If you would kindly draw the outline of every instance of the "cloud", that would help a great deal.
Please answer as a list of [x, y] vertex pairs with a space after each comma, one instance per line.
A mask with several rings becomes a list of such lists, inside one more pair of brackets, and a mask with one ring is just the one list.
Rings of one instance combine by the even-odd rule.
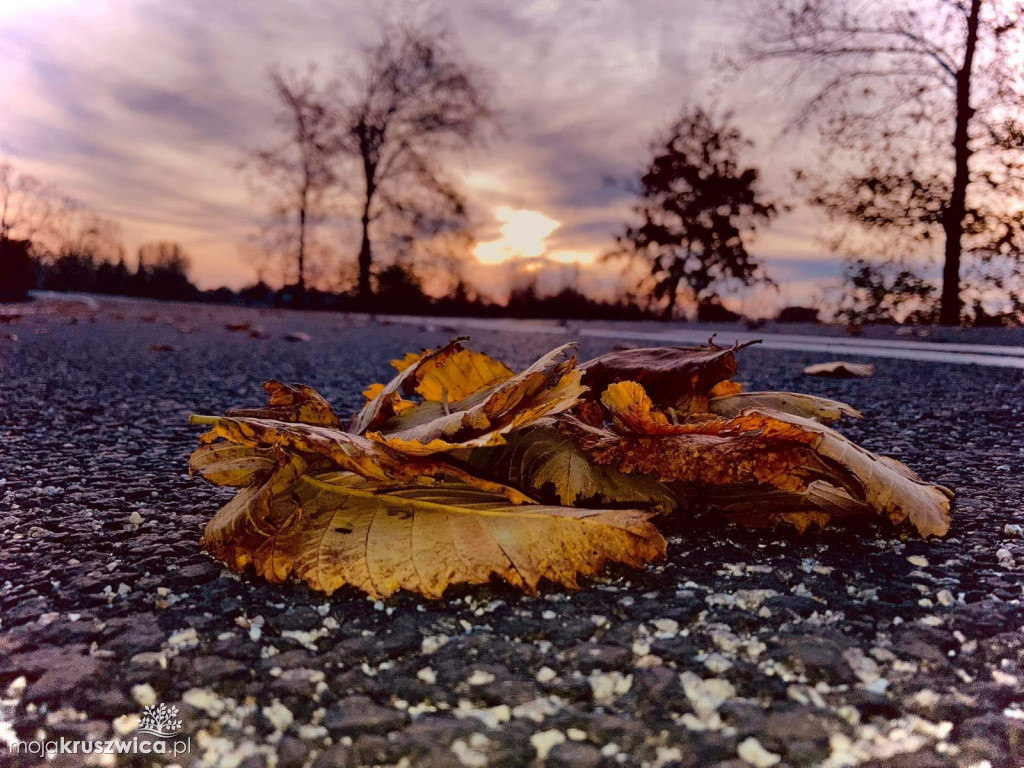
[[[686, 101], [715, 101], [737, 110], [737, 117], [759, 142], [767, 181], [781, 190], [801, 146], [772, 144], [785, 110], [759, 92], [717, 93], [720, 81], [710, 61], [730, 40], [721, 4], [697, 0], [534, 0], [517, 4], [458, 0], [435, 6], [392, 5], [370, 11], [361, 0], [318, 3], [103, 0], [80, 3], [56, 0], [40, 4], [16, 3], [0, 15], [0, 47], [5, 51], [6, 109], [0, 113], [0, 153], [9, 153], [21, 168], [57, 184], [99, 212], [122, 220], [130, 251], [146, 239], [177, 238], [193, 256], [195, 276], [201, 285], [241, 285], [255, 278], [238, 247], [260, 216], [236, 167], [245, 150], [273, 138], [272, 98], [264, 75], [271, 64], [300, 67], [313, 60], [329, 71], [337, 60], [347, 61], [374, 33], [376, 16], [438, 13], [449, 22], [470, 59], [487, 72], [504, 117], [503, 134], [453, 165], [465, 179], [483, 240], [499, 237], [501, 206], [535, 211], [560, 223], [545, 243], [550, 250], [598, 254], [607, 250], [630, 207], [630, 194], [604, 180], [631, 176], [643, 165], [650, 141]], [[805, 259], [790, 269], [794, 279], [811, 276], [822, 256], [808, 234], [812, 226], [800, 218], [782, 224], [759, 241], [755, 250], [770, 257]], [[553, 275], [606, 287], [618, 279], [606, 265], [570, 267], [541, 255]], [[481, 269], [481, 277], [500, 293], [502, 276]]]

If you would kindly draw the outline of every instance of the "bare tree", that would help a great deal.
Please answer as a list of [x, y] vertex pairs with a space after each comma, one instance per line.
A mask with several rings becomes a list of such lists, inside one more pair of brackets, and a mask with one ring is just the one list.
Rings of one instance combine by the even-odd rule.
[[10, 161], [4, 160], [0, 162], [0, 240], [21, 239], [32, 241], [39, 239], [50, 239], [59, 234], [66, 218], [74, 204], [54, 186], [44, 183], [32, 175], [17, 172]]
[[340, 146], [337, 115], [327, 104], [327, 87], [321, 88], [316, 81], [315, 68], [310, 67], [304, 73], [272, 71], [268, 75], [280, 108], [274, 120], [285, 136], [277, 145], [252, 151], [244, 166], [249, 172], [256, 194], [268, 202], [271, 219], [264, 242], [271, 242], [293, 262], [298, 303], [304, 303], [307, 284], [308, 256], [312, 227], [324, 219], [329, 195], [338, 181], [336, 162]]
[[[1024, 41], [1024, 5], [1017, 0], [924, 0], [912, 3], [875, 0], [854, 4], [838, 0], [753, 0], [759, 11], [749, 15], [751, 31], [743, 62], [758, 64], [777, 62], [789, 67], [790, 83], [805, 79], [813, 86], [796, 117], [796, 125], [815, 124], [822, 132], [828, 157], [823, 171], [804, 175], [812, 180], [811, 201], [823, 207], [837, 221], [854, 222], [865, 234], [899, 235], [902, 258], [911, 250], [928, 251], [932, 243], [942, 242], [943, 275], [940, 320], [943, 324], [959, 324], [963, 302], [961, 282], [963, 257], [968, 255], [982, 267], [967, 270], [975, 276], [1019, 272], [1024, 249], [1020, 218], [1005, 202], [1024, 191], [1022, 172], [1024, 88], [1015, 56]], [[992, 260], [1003, 262], [993, 271]]]
[[681, 289], [700, 307], [718, 303], [720, 290], [730, 282], [749, 286], [758, 283], [771, 283], [758, 262], [747, 252], [746, 243], [759, 225], [769, 223], [777, 213], [775, 204], [765, 200], [759, 186], [759, 170], [742, 166], [738, 155], [749, 143], [727, 119], [718, 121], [700, 108], [687, 109], [654, 145], [654, 156], [639, 179], [638, 224], [629, 224], [617, 239], [619, 247], [605, 258], [641, 258], [654, 281], [653, 298], [663, 304], [664, 317], [669, 318], [675, 313]]
[[423, 28], [385, 26], [378, 43], [365, 50], [359, 63], [348, 71], [343, 86], [336, 91], [337, 110], [343, 125], [343, 152], [356, 164], [363, 183], [359, 199], [361, 239], [358, 261], [358, 293], [364, 299], [371, 295], [375, 243], [387, 237], [392, 248], [399, 252], [415, 239], [432, 237], [464, 227], [466, 215], [464, 203], [455, 185], [442, 174], [443, 158], [477, 140], [492, 113], [479, 75], [466, 63], [447, 35]]

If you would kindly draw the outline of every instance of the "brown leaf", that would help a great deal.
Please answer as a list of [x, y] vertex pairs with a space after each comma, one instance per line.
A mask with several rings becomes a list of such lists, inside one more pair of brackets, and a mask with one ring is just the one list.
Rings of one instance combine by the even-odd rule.
[[191, 455], [189, 462], [190, 475], [199, 472], [205, 478], [216, 485], [236, 487], [244, 487], [253, 484], [267, 476], [279, 466], [274, 449], [220, 442], [202, 445]]
[[760, 411], [751, 409], [742, 413], [735, 421], [740, 428], [752, 430], [769, 439], [795, 440], [804, 443], [813, 435], [809, 444], [818, 455], [852, 476], [860, 487], [860, 495], [877, 513], [886, 515], [894, 523], [899, 524], [908, 519], [924, 539], [931, 535], [943, 536], [949, 529], [952, 491], [943, 487], [926, 483], [909, 468], [892, 458], [878, 456], [862, 448], [828, 427], [806, 418], [769, 410]]
[[504, 445], [473, 450], [468, 459], [469, 464], [485, 476], [497, 481], [523, 489], [541, 498], [550, 498], [564, 505], [584, 504], [637, 505], [664, 513], [675, 510], [676, 501], [669, 489], [653, 478], [642, 475], [627, 475], [606, 466], [597, 465], [564, 434], [556, 428], [540, 426], [512, 432]]
[[251, 564], [257, 573], [276, 583], [293, 576], [328, 594], [348, 584], [377, 597], [386, 597], [401, 589], [439, 599], [450, 584], [482, 584], [496, 576], [532, 594], [543, 579], [571, 588], [578, 587], [578, 577], [598, 574], [608, 560], [636, 567], [665, 556], [665, 541], [648, 520], [650, 513], [633, 510], [591, 510], [561, 507], [513, 506], [504, 498], [459, 484], [384, 489], [348, 473], [309, 474], [303, 460], [295, 459], [261, 484], [245, 490], [211, 520], [202, 542], [209, 552], [238, 571]]
[[289, 385], [276, 380], [269, 380], [263, 385], [269, 396], [269, 403], [267, 407], [234, 409], [227, 411], [228, 417], [245, 417], [301, 423], [331, 427], [340, 427], [340, 422], [330, 405], [320, 394], [310, 387], [296, 384]]
[[846, 378], [869, 377], [873, 376], [875, 368], [874, 364], [852, 363], [844, 361], [831, 362], [812, 365], [804, 368], [803, 374], [823, 377], [836, 378]]
[[666, 347], [634, 349], [615, 351], [582, 364], [583, 382], [595, 395], [603, 392], [610, 384], [621, 381], [635, 381], [641, 384], [656, 404], [674, 406], [685, 393], [706, 393], [719, 383], [732, 377], [737, 371], [735, 352], [747, 345], [725, 348], [709, 345], [702, 347]]

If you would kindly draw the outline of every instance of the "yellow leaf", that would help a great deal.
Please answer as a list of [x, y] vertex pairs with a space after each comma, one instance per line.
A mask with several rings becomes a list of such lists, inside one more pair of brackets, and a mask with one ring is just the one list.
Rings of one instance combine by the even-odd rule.
[[[716, 434], [729, 425], [726, 420], [707, 413], [686, 413], [683, 418], [692, 419], [682, 423], [670, 422], [665, 413], [656, 408], [642, 385], [636, 382], [628, 381], [611, 384], [602, 395], [601, 402], [609, 411], [614, 425], [619, 431], [652, 436], [662, 435], [703, 434]], [[669, 408], [676, 417], [675, 409]]]
[[418, 369], [430, 360], [441, 361], [455, 354], [462, 348], [457, 340], [436, 351], [426, 351], [411, 361], [411, 354], [399, 361], [392, 361], [396, 368], [403, 366], [398, 375], [376, 392], [375, 396], [366, 403], [361, 411], [352, 418], [349, 431], [355, 434], [360, 435], [382, 423], [405, 408], [402, 404], [401, 393], [411, 394], [418, 382], [416, 375]]
[[504, 498], [459, 484], [384, 489], [348, 473], [307, 474], [300, 460], [279, 470], [261, 486], [247, 489], [220, 512], [208, 526], [202, 542], [210, 553], [238, 571], [251, 564], [257, 573], [276, 583], [293, 576], [328, 594], [348, 584], [377, 597], [386, 597], [401, 589], [439, 599], [450, 584], [483, 584], [495, 576], [532, 593], [543, 579], [574, 589], [579, 576], [597, 575], [608, 560], [636, 567], [664, 557], [665, 541], [648, 520], [650, 513], [633, 510], [591, 510], [561, 507], [513, 506]]
[[560, 361], [571, 349], [570, 344], [550, 352], [520, 374], [477, 392], [450, 406], [433, 401], [425, 402], [387, 421], [382, 430], [368, 432], [367, 437], [403, 453], [422, 456], [435, 453], [502, 444], [505, 434], [533, 423], [542, 418], [566, 411], [575, 405], [583, 391], [574, 356]]
[[721, 397], [738, 394], [742, 392], [743, 388], [740, 383], [729, 380], [718, 382], [707, 394], [709, 398]]
[[214, 420], [210, 431], [199, 439], [206, 445], [220, 439], [239, 445], [274, 450], [288, 456], [304, 455], [309, 459], [320, 457], [335, 468], [351, 472], [382, 484], [399, 482], [428, 483], [439, 477], [453, 478], [487, 491], [502, 494], [515, 504], [532, 503], [532, 499], [518, 490], [475, 476], [458, 466], [429, 458], [404, 456], [365, 437], [319, 426], [243, 418], [219, 418]]
[[434, 354], [434, 350], [425, 350], [421, 353], [409, 352], [401, 358], [393, 360], [391, 362], [392, 367], [396, 369], [399, 373], [403, 372], [423, 359], [428, 356]]
[[377, 382], [370, 385], [365, 389], [364, 389], [362, 393], [367, 400], [371, 401], [378, 397], [382, 393], [385, 388], [386, 384]]
[[460, 349], [452, 355], [442, 358], [434, 358], [425, 362], [417, 372], [418, 384], [415, 390], [426, 401], [456, 403], [482, 390], [488, 389], [513, 377], [515, 373], [503, 363], [481, 353], [466, 349]]

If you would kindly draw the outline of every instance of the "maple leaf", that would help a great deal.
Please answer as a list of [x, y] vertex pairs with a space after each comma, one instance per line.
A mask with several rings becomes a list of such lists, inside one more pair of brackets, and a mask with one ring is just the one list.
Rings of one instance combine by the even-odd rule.
[[597, 575], [609, 560], [636, 567], [664, 557], [666, 542], [648, 520], [651, 513], [637, 510], [594, 510], [565, 507], [512, 505], [503, 497], [451, 482], [431, 487], [384, 488], [350, 473], [308, 473], [309, 465], [298, 456], [259, 485], [248, 488], [223, 508], [207, 527], [202, 545], [237, 571], [250, 566], [271, 583], [295, 577], [328, 594], [347, 584], [376, 597], [386, 597], [401, 589], [438, 599], [451, 584], [480, 584], [496, 577], [533, 594], [542, 580], [577, 589], [579, 576]]

